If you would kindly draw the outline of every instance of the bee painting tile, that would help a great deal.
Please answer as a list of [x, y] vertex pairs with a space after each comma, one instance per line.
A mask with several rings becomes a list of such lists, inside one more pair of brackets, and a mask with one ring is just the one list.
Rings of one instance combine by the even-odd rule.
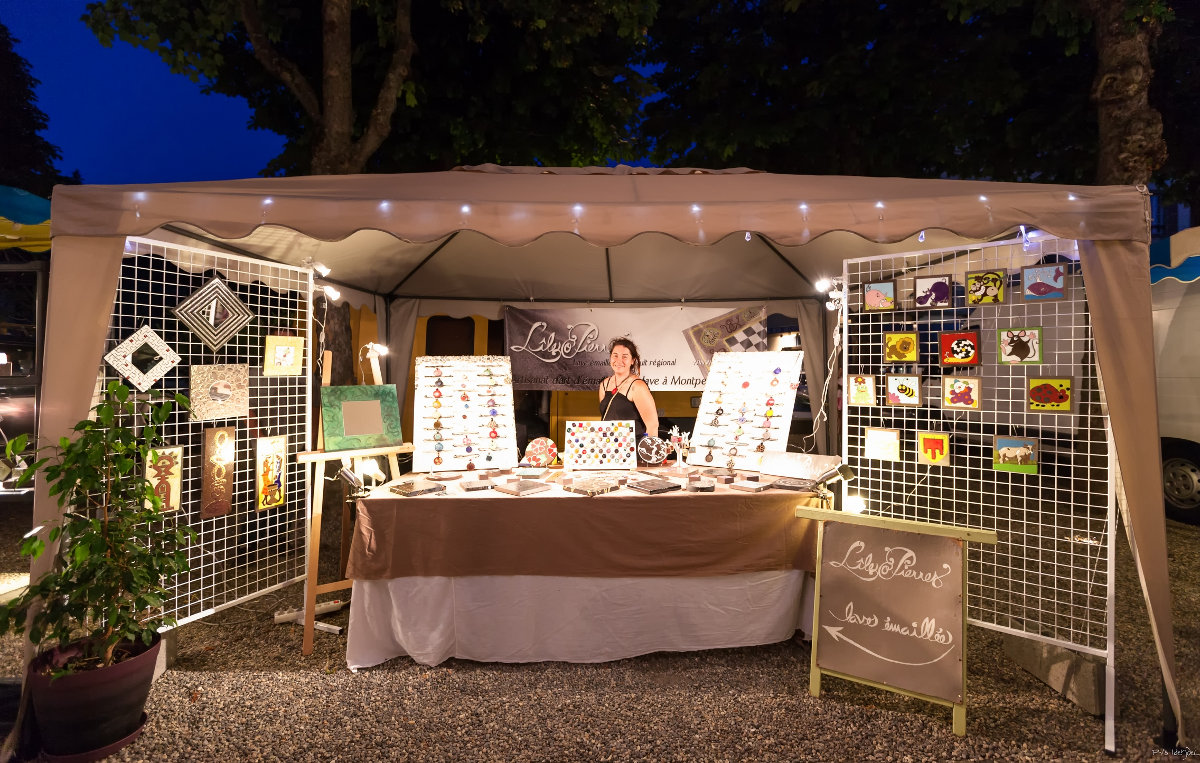
[[901, 363], [916, 363], [918, 359], [918, 336], [916, 332], [886, 332], [883, 337], [884, 364]]
[[980, 364], [981, 349], [979, 333], [974, 331], [939, 332], [939, 352], [941, 366], [972, 366]]
[[921, 403], [921, 379], [920, 375], [896, 374], [887, 374], [886, 379], [886, 398], [888, 406], [896, 406], [919, 407]]
[[1074, 394], [1072, 377], [1030, 377], [1026, 379], [1027, 393], [1027, 412], [1071, 413], [1073, 409]]
[[1000, 363], [1006, 365], [1034, 365], [1043, 363], [1043, 332], [1041, 327], [1013, 327], [1004, 329], [999, 329], [997, 333], [998, 358]]

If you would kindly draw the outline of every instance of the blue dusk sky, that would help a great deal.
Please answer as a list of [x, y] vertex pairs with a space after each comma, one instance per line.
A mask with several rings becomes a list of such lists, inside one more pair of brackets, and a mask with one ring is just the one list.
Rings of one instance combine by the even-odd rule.
[[0, 0], [0, 19], [17, 41], [15, 51], [29, 62], [32, 76], [38, 80], [37, 105], [48, 117], [50, 123], [42, 135], [62, 152], [58, 167], [66, 175], [78, 169], [87, 184], [123, 184], [231, 179], [256, 176], [283, 147], [282, 136], [246, 127], [251, 113], [244, 101], [202, 93], [199, 84], [172, 73], [154, 53], [118, 41], [106, 49], [81, 20], [88, 0]]

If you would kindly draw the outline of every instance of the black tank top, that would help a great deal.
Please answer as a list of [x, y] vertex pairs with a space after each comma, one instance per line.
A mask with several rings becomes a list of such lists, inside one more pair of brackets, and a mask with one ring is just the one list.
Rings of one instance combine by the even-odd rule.
[[[611, 421], [626, 420], [633, 420], [635, 424], [635, 437], [639, 438], [646, 433], [646, 426], [639, 413], [635, 404], [626, 395], [615, 390], [606, 390], [604, 398], [600, 401], [599, 410], [603, 420]], [[627, 393], [632, 386], [639, 379], [633, 379], [626, 388]]]

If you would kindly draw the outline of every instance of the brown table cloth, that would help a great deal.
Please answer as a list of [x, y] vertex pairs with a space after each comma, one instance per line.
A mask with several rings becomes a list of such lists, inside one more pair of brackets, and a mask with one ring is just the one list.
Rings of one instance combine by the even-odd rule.
[[816, 495], [780, 490], [748, 493], [718, 486], [718, 492], [641, 495], [625, 489], [591, 498], [557, 491], [519, 497], [493, 493], [452, 493], [446, 496], [405, 498], [382, 491], [359, 501], [346, 577], [357, 580], [376, 580], [412, 576], [531, 575], [597, 577], [629, 577], [710, 576], [780, 569], [815, 570], [816, 523], [793, 516], [796, 505], [819, 506]]

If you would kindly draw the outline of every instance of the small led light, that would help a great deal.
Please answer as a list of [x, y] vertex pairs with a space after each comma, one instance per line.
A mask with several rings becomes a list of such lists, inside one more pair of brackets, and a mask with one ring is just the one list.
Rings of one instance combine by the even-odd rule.
[[134, 200], [138, 202], [142, 202], [146, 201], [147, 195], [144, 191], [140, 191], [133, 194]]
[[460, 210], [462, 214], [468, 214], [471, 212], [471, 208], [469, 204], [463, 204]]
[[980, 195], [979, 197], [979, 201], [983, 202], [987, 202], [989, 198], [985, 195]]
[[798, 208], [801, 212], [805, 213], [809, 210], [809, 206], [805, 203], [801, 203], [798, 207]]
[[828, 292], [833, 285], [831, 279], [825, 278], [821, 278], [815, 283], [814, 288], [821, 293]]
[[573, 213], [577, 217], [583, 214], [584, 208], [582, 204], [575, 204], [572, 208]]
[[701, 212], [701, 208], [699, 204], [691, 204], [691, 210], [693, 214], [698, 214]]
[[860, 495], [856, 494], [852, 494], [847, 496], [843, 506], [843, 511], [847, 513], [858, 514], [862, 514], [866, 509], [866, 503], [864, 498]]
[[323, 285], [322, 290], [328, 299], [332, 300], [336, 300], [340, 298], [342, 292], [332, 285]]
[[880, 201], [875, 202], [875, 206], [877, 209], [881, 209], [885, 208], [884, 202]]
[[389, 211], [391, 206], [389, 201], [384, 200], [379, 203], [379, 209], [385, 212]]
[[923, 229], [918, 236], [918, 241], [920, 242], [924, 242], [926, 237], [926, 233]]
[[269, 197], [268, 197], [264, 199], [263, 198], [262, 205], [265, 206], [269, 206], [273, 204], [273, 198]]
[[1077, 196], [1076, 195], [1072, 193], [1068, 193], [1067, 197], [1069, 201], [1073, 201], [1077, 200]]
[[371, 342], [366, 345], [369, 350], [380, 356], [385, 356], [389, 353], [389, 349], [387, 346], [377, 343]]

